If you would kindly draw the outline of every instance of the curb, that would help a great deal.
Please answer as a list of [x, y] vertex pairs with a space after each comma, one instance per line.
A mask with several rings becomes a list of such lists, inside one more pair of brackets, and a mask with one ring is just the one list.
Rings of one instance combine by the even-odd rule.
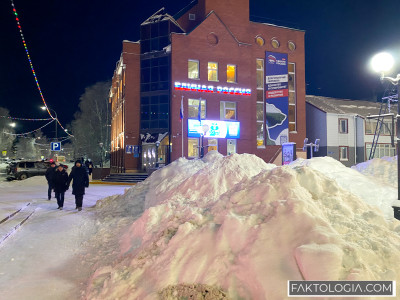
[[135, 185], [138, 183], [124, 182], [108, 182], [102, 181], [98, 180], [100, 181], [90, 181], [89, 184], [95, 184], [112, 185]]

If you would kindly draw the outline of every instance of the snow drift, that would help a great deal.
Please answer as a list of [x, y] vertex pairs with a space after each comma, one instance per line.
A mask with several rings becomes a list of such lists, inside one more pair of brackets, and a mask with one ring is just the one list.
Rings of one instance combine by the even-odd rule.
[[[400, 229], [399, 222], [384, 215], [388, 205], [396, 196], [396, 191], [390, 188], [386, 193], [390, 200], [383, 199], [370, 205], [372, 194], [383, 191], [383, 185], [374, 185], [371, 180], [358, 172], [347, 168], [330, 158], [315, 158], [311, 160], [298, 160], [289, 166], [279, 167], [265, 163], [254, 155], [236, 154], [227, 157], [211, 152], [202, 160], [191, 160], [181, 159], [156, 172], [147, 180], [131, 189], [123, 196], [106, 200], [101, 203], [98, 213], [104, 217], [103, 207], [116, 218], [113, 208], [126, 215], [135, 203], [144, 203], [147, 208], [140, 218], [120, 231], [119, 250], [113, 261], [98, 267], [91, 279], [85, 297], [89, 299], [178, 299], [191, 296], [201, 299], [287, 299], [287, 280], [400, 280]], [[356, 186], [345, 183], [351, 179]]]

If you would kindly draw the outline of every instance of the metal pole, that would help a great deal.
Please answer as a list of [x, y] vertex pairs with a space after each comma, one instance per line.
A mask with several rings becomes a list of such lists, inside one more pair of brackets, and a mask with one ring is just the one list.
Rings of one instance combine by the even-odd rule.
[[398, 200], [400, 200], [400, 156], [400, 121], [399, 123], [400, 115], [400, 106], [399, 99], [400, 101], [399, 92], [399, 80], [397, 80], [396, 83], [397, 91], [398, 95], [397, 110], [396, 122], [396, 126], [397, 134], [396, 132], [397, 142], [397, 159], [398, 177]]

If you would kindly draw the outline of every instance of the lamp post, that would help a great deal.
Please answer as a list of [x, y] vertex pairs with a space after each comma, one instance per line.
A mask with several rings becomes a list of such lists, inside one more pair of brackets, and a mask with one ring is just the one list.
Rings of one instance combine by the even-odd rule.
[[[371, 61], [371, 65], [374, 71], [378, 72], [382, 75], [380, 76], [381, 82], [387, 81], [396, 86], [397, 92], [397, 101], [398, 99], [397, 106], [396, 126], [397, 134], [396, 132], [397, 146], [397, 158], [398, 180], [398, 200], [400, 200], [400, 140], [400, 116], [399, 93], [399, 88], [400, 74], [397, 74], [396, 78], [384, 76], [384, 72], [388, 71], [392, 68], [394, 64], [394, 60], [392, 56], [388, 53], [384, 53], [377, 54], [373, 57]], [[395, 217], [399, 212], [399, 208], [393, 207], [395, 211]]]
[[57, 141], [57, 121], [58, 119], [56, 111], [48, 107], [42, 106], [41, 105], [41, 109], [44, 110], [48, 109], [54, 113], [55, 115], [55, 137]]
[[103, 166], [103, 143], [101, 142], [100, 141], [99, 145], [101, 149], [101, 153], [100, 156], [101, 160], [100, 165], [101, 169]]

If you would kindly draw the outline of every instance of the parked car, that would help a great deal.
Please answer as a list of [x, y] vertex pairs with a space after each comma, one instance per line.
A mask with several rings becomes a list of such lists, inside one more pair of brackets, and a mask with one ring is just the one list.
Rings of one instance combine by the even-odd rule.
[[[13, 162], [8, 165], [6, 171], [7, 175], [7, 179], [10, 180], [16, 179], [21, 180], [27, 179], [28, 177], [39, 176], [44, 176], [47, 170], [50, 166], [52, 162], [44, 161], [20, 161], [18, 162]], [[67, 170], [68, 166], [61, 164]]]

